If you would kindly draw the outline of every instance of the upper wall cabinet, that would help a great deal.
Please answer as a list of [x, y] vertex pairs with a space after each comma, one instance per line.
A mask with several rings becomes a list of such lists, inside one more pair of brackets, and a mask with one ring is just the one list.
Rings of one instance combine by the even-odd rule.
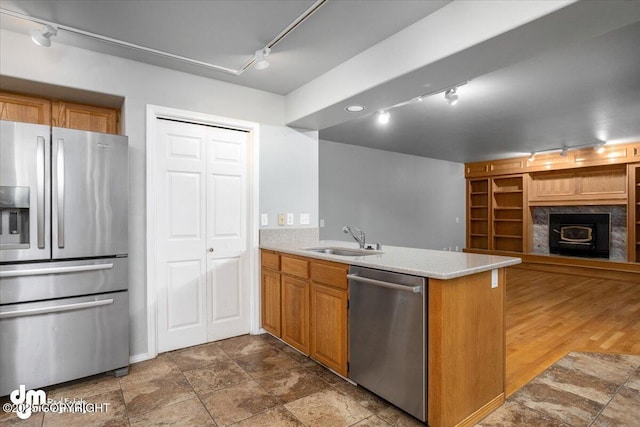
[[119, 112], [114, 109], [74, 103], [58, 101], [52, 102], [52, 126], [107, 133], [114, 134], [119, 134]]
[[51, 102], [47, 99], [38, 98], [4, 92], [0, 92], [0, 120], [22, 122], [49, 125], [51, 124]]
[[604, 168], [589, 168], [579, 170], [530, 174], [530, 196], [529, 205], [581, 205], [626, 204], [627, 198], [627, 177], [625, 165], [617, 165]]
[[465, 164], [465, 178], [486, 177], [511, 174], [542, 172], [556, 170], [566, 170], [600, 166], [624, 164], [636, 162], [640, 159], [640, 142], [630, 144], [620, 145], [608, 145], [604, 147], [604, 152], [597, 152], [590, 148], [569, 151], [566, 156], [562, 156], [558, 153], [538, 154], [533, 161], [526, 157], [503, 159], [470, 163]]
[[49, 125], [58, 127], [114, 134], [120, 134], [120, 111], [116, 109], [61, 101], [53, 101], [46, 99], [4, 92], [0, 92], [0, 120], [23, 122]]

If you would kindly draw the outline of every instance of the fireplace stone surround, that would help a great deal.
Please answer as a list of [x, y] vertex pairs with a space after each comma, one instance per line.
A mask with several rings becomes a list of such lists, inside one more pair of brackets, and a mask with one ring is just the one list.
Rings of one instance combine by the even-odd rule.
[[568, 206], [532, 207], [533, 227], [533, 254], [549, 255], [549, 214], [555, 213], [568, 214], [607, 213], [611, 215], [610, 241], [610, 249], [609, 260], [627, 262], [627, 225], [626, 220], [627, 210], [625, 205], [607, 205], [605, 206]]

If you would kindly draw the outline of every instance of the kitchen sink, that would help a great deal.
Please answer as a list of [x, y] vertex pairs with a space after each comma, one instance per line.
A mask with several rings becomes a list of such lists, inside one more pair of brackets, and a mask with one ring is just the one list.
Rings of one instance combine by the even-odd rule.
[[322, 248], [309, 248], [304, 250], [314, 252], [334, 255], [345, 256], [363, 256], [368, 255], [381, 254], [381, 251], [365, 249], [340, 248], [336, 247], [324, 247]]

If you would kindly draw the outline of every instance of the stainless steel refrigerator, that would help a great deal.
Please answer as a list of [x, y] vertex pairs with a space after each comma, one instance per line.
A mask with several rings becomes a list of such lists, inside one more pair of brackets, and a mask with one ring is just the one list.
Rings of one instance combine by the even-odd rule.
[[34, 389], [108, 371], [123, 375], [128, 371], [129, 353], [128, 264], [128, 140], [121, 136], [0, 120], [0, 396], [5, 396], [22, 385]]

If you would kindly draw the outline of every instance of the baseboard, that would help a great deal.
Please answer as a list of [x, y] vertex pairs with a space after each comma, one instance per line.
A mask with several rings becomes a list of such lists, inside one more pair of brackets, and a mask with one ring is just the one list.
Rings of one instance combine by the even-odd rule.
[[132, 364], [148, 360], [155, 358], [155, 356], [153, 356], [149, 353], [140, 353], [142, 354], [131, 355], [129, 359], [129, 363]]
[[503, 404], [505, 400], [505, 395], [502, 393], [496, 397], [483, 406], [463, 420], [456, 425], [456, 427], [464, 427], [473, 426]]

